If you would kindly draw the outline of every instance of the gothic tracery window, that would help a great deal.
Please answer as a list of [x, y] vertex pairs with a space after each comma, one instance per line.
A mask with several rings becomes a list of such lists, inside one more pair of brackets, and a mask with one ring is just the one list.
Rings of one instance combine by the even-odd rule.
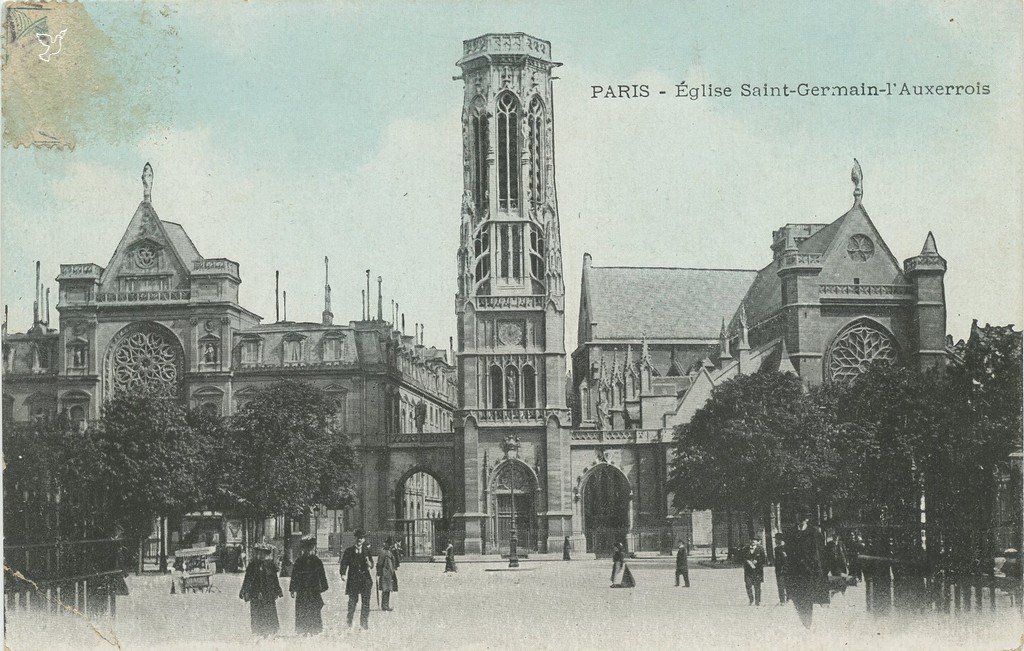
[[518, 134], [519, 124], [519, 108], [517, 98], [507, 91], [498, 98], [497, 109], [498, 146], [497, 150], [499, 203], [499, 209], [512, 210], [518, 207], [519, 195], [519, 138]]
[[181, 356], [178, 346], [166, 334], [153, 330], [136, 330], [119, 340], [111, 352], [109, 373], [112, 391], [116, 394], [152, 390], [163, 396], [172, 397], [177, 395], [180, 372]]
[[826, 361], [827, 376], [831, 381], [844, 382], [851, 381], [866, 370], [870, 364], [877, 362], [892, 363], [898, 360], [897, 347], [891, 336], [879, 329], [863, 321], [859, 321], [847, 329], [836, 339], [829, 351]]
[[478, 216], [484, 215], [486, 211], [488, 198], [487, 185], [487, 155], [489, 144], [489, 134], [487, 114], [482, 102], [478, 101], [475, 106], [471, 120], [471, 127], [473, 140], [472, 163], [472, 176], [474, 200]]
[[535, 224], [530, 224], [530, 271], [533, 278], [538, 281], [543, 281], [545, 272], [544, 265], [544, 239], [541, 227]]

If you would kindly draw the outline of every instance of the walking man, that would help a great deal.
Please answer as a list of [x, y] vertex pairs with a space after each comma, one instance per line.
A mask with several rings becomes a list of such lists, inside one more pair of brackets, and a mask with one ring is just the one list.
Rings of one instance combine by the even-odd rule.
[[749, 546], [740, 553], [743, 564], [745, 589], [749, 600], [749, 604], [759, 606], [761, 599], [761, 585], [764, 578], [763, 567], [766, 562], [765, 552], [757, 537], [751, 539]]
[[355, 532], [356, 543], [344, 550], [340, 563], [340, 574], [346, 582], [346, 593], [348, 597], [347, 622], [350, 629], [353, 625], [354, 615], [357, 603], [362, 600], [361, 607], [360, 624], [364, 630], [368, 628], [370, 605], [370, 597], [373, 586], [373, 581], [371, 571], [374, 567], [374, 561], [363, 531], [358, 528]]
[[571, 546], [570, 539], [567, 535], [564, 540], [563, 547], [563, 561], [567, 561], [571, 560], [570, 557], [570, 552]]
[[786, 605], [787, 597], [786, 574], [785, 576], [788, 553], [786, 548], [784, 539], [781, 533], [776, 533], [774, 537], [775, 543], [774, 556], [775, 554], [775, 567], [774, 567], [779, 598], [779, 605]]
[[810, 628], [812, 624], [814, 604], [827, 604], [830, 600], [826, 579], [827, 569], [825, 562], [824, 542], [820, 532], [809, 524], [810, 519], [806, 512], [797, 514], [797, 529], [789, 534], [786, 546], [788, 554], [786, 568], [787, 591], [789, 600], [793, 602], [801, 621], [806, 628]]
[[680, 541], [676, 557], [675, 584], [676, 587], [680, 586], [680, 575], [683, 578], [685, 587], [690, 587], [690, 582], [688, 574], [688, 551], [686, 541]]

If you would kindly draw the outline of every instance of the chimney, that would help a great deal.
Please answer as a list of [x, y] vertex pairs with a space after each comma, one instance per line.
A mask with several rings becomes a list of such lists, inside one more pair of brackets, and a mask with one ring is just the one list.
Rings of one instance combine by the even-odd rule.
[[48, 286], [46, 289], [46, 300], [45, 323], [48, 328], [50, 324], [50, 289]]
[[369, 303], [371, 294], [370, 293], [370, 269], [365, 270], [366, 278], [365, 303], [366, 304], [365, 313], [365, 320], [369, 321], [371, 316], [370, 309], [370, 303]]
[[280, 322], [280, 297], [279, 278], [280, 274], [279, 270], [275, 270], [275, 322]]
[[405, 334], [405, 316], [403, 312], [401, 315], [401, 330], [403, 337]]
[[378, 295], [377, 316], [377, 320], [383, 322], [382, 286], [382, 276], [377, 276], [378, 288]]
[[283, 314], [283, 318], [286, 323], [288, 321], [287, 316], [287, 291], [282, 292]]
[[450, 358], [449, 363], [453, 365], [455, 364], [455, 355], [454, 350], [453, 337], [449, 336], [449, 344]]
[[362, 313], [361, 320], [364, 321], [366, 320], [366, 290], [361, 290], [361, 295]]
[[40, 261], [36, 261], [35, 290], [35, 297], [33, 305], [33, 326], [39, 323], [40, 317]]

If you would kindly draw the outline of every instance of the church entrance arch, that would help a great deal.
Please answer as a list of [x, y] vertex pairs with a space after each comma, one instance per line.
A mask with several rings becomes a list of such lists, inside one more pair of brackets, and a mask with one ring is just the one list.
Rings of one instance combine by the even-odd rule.
[[615, 543], [626, 545], [629, 531], [629, 511], [630, 489], [628, 481], [621, 470], [603, 462], [595, 467], [583, 482], [583, 523], [588, 552], [604, 555], [610, 554]]
[[539, 484], [533, 470], [523, 462], [514, 458], [509, 458], [498, 465], [492, 474], [490, 485], [491, 542], [500, 554], [509, 554], [513, 521], [515, 525], [517, 541], [517, 549], [524, 551], [537, 551], [538, 535], [536, 508]]
[[436, 476], [426, 470], [416, 469], [408, 473], [399, 481], [396, 493], [396, 528], [405, 555], [415, 557], [428, 557], [443, 552], [446, 540], [448, 516], [443, 486]]

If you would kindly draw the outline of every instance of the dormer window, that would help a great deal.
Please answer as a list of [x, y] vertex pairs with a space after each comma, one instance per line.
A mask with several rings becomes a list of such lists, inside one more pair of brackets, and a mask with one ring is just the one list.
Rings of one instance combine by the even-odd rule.
[[303, 344], [305, 337], [298, 334], [288, 334], [282, 343], [283, 361], [286, 364], [293, 364], [300, 363], [303, 358]]
[[240, 363], [244, 365], [254, 365], [260, 363], [261, 359], [262, 345], [262, 341], [258, 336], [250, 335], [246, 337], [243, 336], [240, 346]]
[[322, 344], [323, 361], [327, 362], [340, 361], [344, 358], [345, 337], [337, 333], [328, 333], [324, 338]]

